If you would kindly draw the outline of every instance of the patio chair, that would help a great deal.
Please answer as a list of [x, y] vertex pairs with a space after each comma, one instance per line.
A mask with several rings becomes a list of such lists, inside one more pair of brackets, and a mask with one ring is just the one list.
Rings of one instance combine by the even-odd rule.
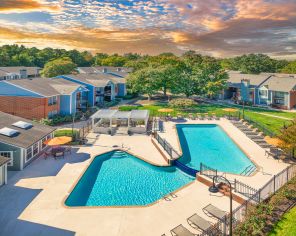
[[189, 119], [194, 120], [193, 114], [191, 113], [189, 113], [188, 116]]
[[196, 118], [199, 120], [203, 120], [203, 116], [199, 113], [197, 113]]
[[222, 220], [227, 214], [227, 212], [222, 210], [211, 204], [207, 205], [207, 206], [203, 208], [203, 210], [205, 213], [206, 214], [214, 217], [220, 220]]
[[170, 231], [172, 236], [196, 236], [198, 235], [191, 232], [181, 224], [179, 225]]
[[67, 153], [72, 154], [72, 150], [71, 146], [67, 146], [66, 148], [65, 146], [65, 151], [63, 152]]
[[52, 148], [49, 149], [44, 152], [44, 159], [46, 159], [51, 156], [52, 156]]
[[196, 214], [194, 214], [187, 219], [188, 224], [194, 228], [197, 228], [203, 231], [205, 231], [211, 227], [212, 227], [212, 224], [208, 221]]
[[182, 114], [180, 113], [178, 113], [177, 116], [177, 120], [183, 120], [184, 118]]
[[217, 116], [216, 113], [212, 113], [212, 118], [215, 120], [219, 120], [221, 118]]

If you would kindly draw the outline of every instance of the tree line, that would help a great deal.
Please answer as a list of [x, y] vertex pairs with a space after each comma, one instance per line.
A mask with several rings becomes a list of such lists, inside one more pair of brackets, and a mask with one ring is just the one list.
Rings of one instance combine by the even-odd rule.
[[[70, 50], [49, 48], [39, 49], [35, 47], [27, 48], [23, 46], [13, 45], [5, 45], [0, 47], [0, 66], [37, 66], [43, 68], [47, 63], [60, 58], [69, 58], [76, 67], [91, 66], [114, 66], [118, 67], [123, 66], [134, 66], [136, 62], [140, 62], [150, 57], [149, 55], [142, 55], [134, 53], [128, 53], [123, 55], [115, 54], [109, 55], [105, 53], [98, 53], [94, 55], [87, 51]], [[220, 64], [223, 69], [230, 70], [236, 70], [251, 74], [258, 74], [262, 72], [271, 73], [296, 73], [296, 61], [278, 60], [273, 59], [266, 55], [262, 54], [249, 54], [232, 58], [216, 59]], [[201, 60], [209, 57], [196, 53], [193, 51], [188, 51], [178, 58], [187, 57], [194, 57], [194, 60]], [[159, 55], [174, 55], [171, 53], [164, 53]]]

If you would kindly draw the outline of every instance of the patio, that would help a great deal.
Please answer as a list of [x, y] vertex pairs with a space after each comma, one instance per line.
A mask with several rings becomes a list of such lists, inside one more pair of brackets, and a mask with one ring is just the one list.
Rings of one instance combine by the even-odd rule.
[[[0, 235], [20, 235], [102, 235], [119, 236], [142, 235], [170, 235], [169, 231], [181, 223], [193, 233], [200, 233], [189, 226], [186, 219], [195, 213], [211, 222], [216, 221], [203, 213], [202, 208], [211, 203], [223, 210], [229, 211], [229, 198], [219, 194], [211, 194], [206, 185], [196, 181], [175, 193], [176, 197], [169, 196], [166, 200], [162, 199], [150, 207], [126, 207], [122, 208], [102, 207], [92, 207], [70, 208], [63, 205], [64, 201], [75, 183], [85, 171], [94, 156], [118, 148], [128, 151], [150, 163], [162, 166], [168, 165], [163, 157], [152, 143], [150, 137], [146, 135], [121, 136], [119, 135], [113, 136], [102, 134], [90, 133], [88, 139], [93, 144], [74, 149], [71, 155], [66, 155], [64, 159], [55, 160], [51, 158], [46, 160], [39, 158], [21, 172], [9, 172], [9, 179], [8, 184], [0, 189], [0, 223], [5, 227], [0, 231]], [[242, 149], [258, 164], [264, 168], [251, 177], [240, 177], [243, 182], [255, 187], [259, 187], [274, 174], [285, 168], [287, 164], [279, 162], [265, 156], [264, 150], [247, 138], [226, 119], [220, 119], [219, 123]], [[161, 134], [177, 149], [179, 147], [173, 122], [165, 122], [165, 128], [166, 132]], [[215, 121], [184, 121], [188, 123], [213, 123]], [[238, 203], [234, 202], [233, 208], [237, 207]]]

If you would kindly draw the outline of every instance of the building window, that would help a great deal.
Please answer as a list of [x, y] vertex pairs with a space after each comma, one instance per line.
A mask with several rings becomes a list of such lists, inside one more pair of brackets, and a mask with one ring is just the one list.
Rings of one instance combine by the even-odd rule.
[[34, 144], [33, 147], [33, 156], [37, 155], [39, 151], [39, 147], [38, 142]]
[[49, 106], [57, 104], [57, 96], [52, 96], [54, 97], [49, 97], [48, 100], [48, 104]]
[[53, 110], [53, 111], [48, 112], [48, 118], [51, 118], [58, 114], [57, 110]]
[[0, 156], [6, 157], [7, 158], [11, 160], [7, 163], [7, 166], [13, 166], [13, 151], [0, 151]]
[[32, 154], [32, 146], [26, 149], [26, 153], [25, 162], [27, 162], [32, 159], [33, 155]]
[[42, 142], [41, 147], [42, 151], [46, 146], [46, 144], [44, 143], [47, 139], [47, 137], [44, 137], [41, 142]]
[[259, 94], [261, 98], [268, 98], [268, 91], [266, 90], [259, 90]]

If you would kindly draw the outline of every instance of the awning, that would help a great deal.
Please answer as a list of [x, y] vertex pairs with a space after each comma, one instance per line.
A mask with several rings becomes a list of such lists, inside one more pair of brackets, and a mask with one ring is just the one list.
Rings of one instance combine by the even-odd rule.
[[131, 119], [140, 120], [144, 120], [148, 118], [149, 116], [149, 111], [147, 110], [132, 110], [131, 113], [130, 117]]

